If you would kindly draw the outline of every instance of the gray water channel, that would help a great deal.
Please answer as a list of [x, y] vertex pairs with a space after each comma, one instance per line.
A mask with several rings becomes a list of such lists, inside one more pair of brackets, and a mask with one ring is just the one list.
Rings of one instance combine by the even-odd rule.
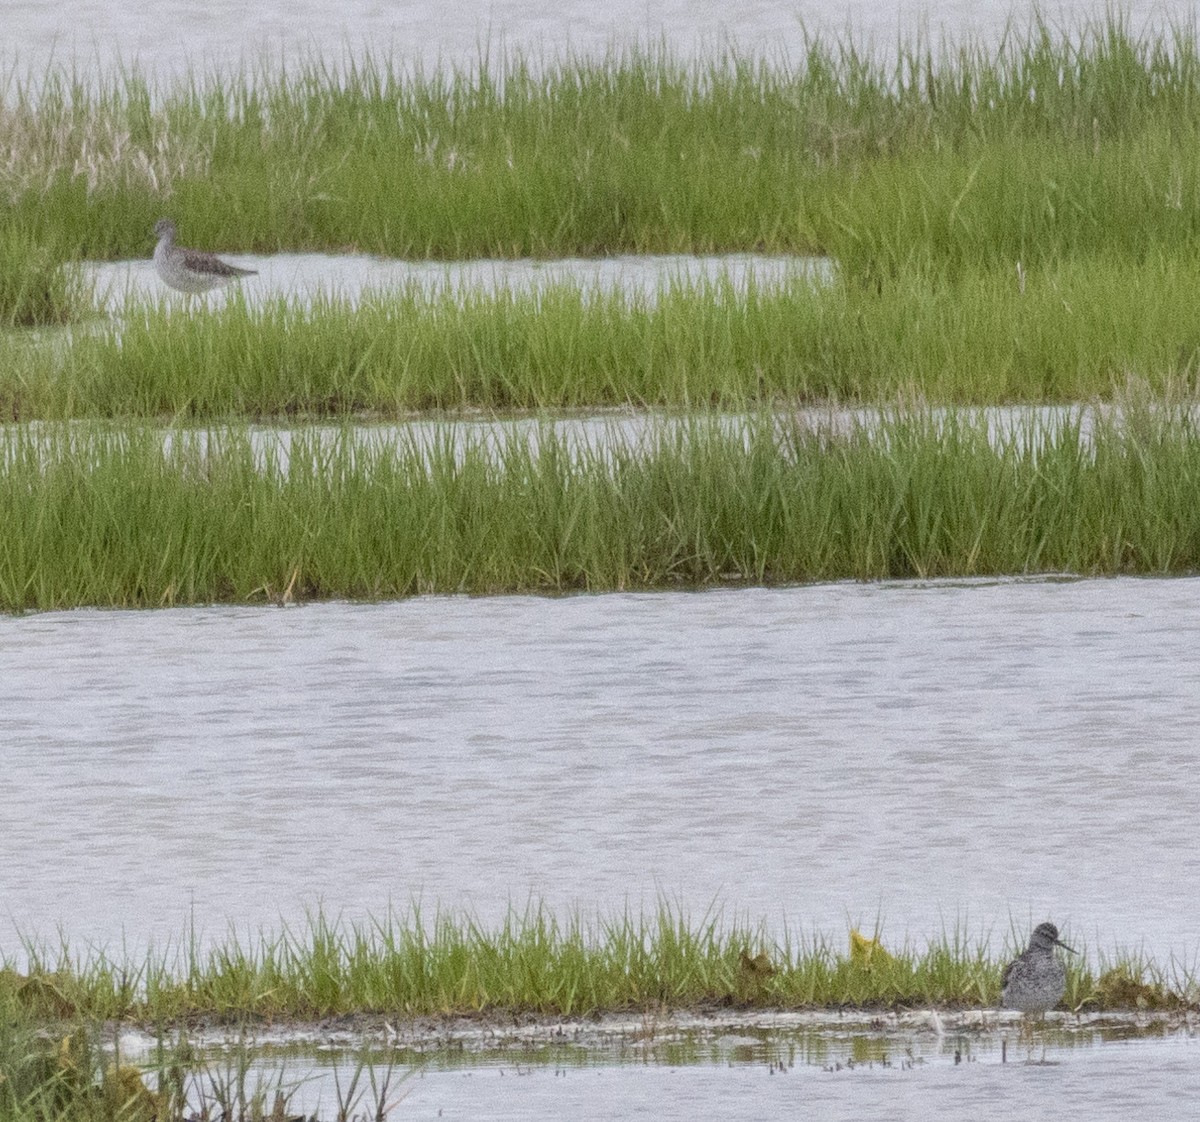
[[1200, 705], [1200, 580], [1125, 580], [833, 585], [771, 590], [536, 598], [428, 598], [378, 605], [316, 604], [297, 609], [219, 607], [137, 613], [89, 611], [0, 618], [0, 732], [6, 776], [0, 787], [0, 907], [13, 928], [112, 946], [181, 937], [190, 918], [205, 937], [298, 921], [316, 905], [351, 919], [420, 901], [495, 919], [530, 897], [590, 914], [677, 900], [699, 920], [711, 901], [782, 931], [844, 939], [848, 924], [881, 925], [886, 939], [918, 941], [958, 926], [1001, 947], [1011, 931], [1053, 917], [1075, 943], [1106, 951], [1144, 945], [1159, 962], [1200, 949], [1200, 851], [1188, 840], [1200, 810], [1195, 771]]
[[[1023, 29], [1035, 7], [1031, 2], [1003, 0], [757, 0], [737, 5], [666, 0], [613, 0], [600, 6], [587, 0], [462, 0], [451, 5], [424, 0], [398, 4], [367, 0], [345, 0], [337, 5], [318, 0], [213, 0], [200, 5], [181, 0], [147, 0], [138, 4], [91, 0], [60, 6], [31, 0], [8, 0], [4, 8], [3, 58], [37, 79], [51, 62], [81, 62], [81, 77], [135, 60], [145, 73], [160, 78], [196, 71], [270, 65], [305, 58], [346, 59], [367, 49], [403, 65], [430, 68], [444, 63], [467, 68], [497, 61], [518, 50], [535, 61], [571, 56], [596, 59], [628, 43], [664, 44], [677, 53], [709, 57], [731, 40], [745, 53], [774, 58], [802, 56], [807, 33], [852, 33], [858, 42], [887, 55], [898, 40], [911, 41], [918, 32], [997, 42], [1011, 19]], [[1120, 7], [1134, 28], [1193, 18], [1192, 5], [1178, 0], [1126, 0]], [[1037, 6], [1051, 22], [1076, 23], [1082, 18], [1103, 17], [1109, 5], [1097, 0], [1050, 0]]]

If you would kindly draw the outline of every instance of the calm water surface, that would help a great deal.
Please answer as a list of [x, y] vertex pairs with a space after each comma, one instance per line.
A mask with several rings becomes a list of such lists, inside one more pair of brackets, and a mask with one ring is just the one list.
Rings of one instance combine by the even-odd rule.
[[180, 935], [190, 914], [207, 934], [296, 920], [317, 903], [350, 918], [411, 902], [471, 908], [489, 920], [532, 893], [557, 908], [618, 909], [668, 895], [699, 916], [713, 899], [772, 925], [844, 939], [846, 924], [883, 921], [888, 937], [923, 939], [959, 922], [1002, 943], [1010, 928], [1052, 916], [1076, 941], [1105, 949], [1144, 943], [1157, 960], [1200, 948], [1200, 851], [1189, 841], [1200, 807], [1195, 777], [1200, 716], [1200, 579], [841, 585], [724, 592], [494, 599], [432, 598], [380, 605], [321, 604], [295, 609], [217, 607], [141, 613], [88, 611], [0, 618], [0, 728], [6, 773], [0, 788], [0, 908], [20, 930], [102, 943]]
[[[1033, 3], [960, 0], [756, 0], [735, 5], [668, 0], [613, 0], [600, 6], [586, 0], [462, 0], [451, 5], [418, 0], [402, 4], [367, 0], [345, 0], [337, 5], [318, 0], [211, 0], [203, 5], [180, 0], [147, 0], [138, 4], [91, 0], [58, 6], [38, 0], [6, 0], [0, 52], [37, 76], [50, 61], [95, 60], [107, 68], [133, 59], [153, 75], [181, 74], [192, 68], [321, 56], [335, 59], [360, 52], [365, 43], [401, 62], [431, 67], [441, 63], [476, 66], [484, 55], [520, 50], [536, 59], [566, 55], [601, 57], [617, 43], [665, 43], [678, 52], [709, 54], [731, 39], [747, 52], [774, 57], [803, 54], [806, 31], [851, 31], [861, 40], [887, 51], [899, 36], [910, 41], [920, 29], [997, 41], [1010, 17], [1023, 27], [1034, 7]], [[1193, 18], [1192, 5], [1178, 0], [1126, 0], [1120, 7], [1134, 28]], [[1109, 5], [1099, 0], [1054, 0], [1038, 5], [1048, 18], [1067, 22], [1104, 14]]]

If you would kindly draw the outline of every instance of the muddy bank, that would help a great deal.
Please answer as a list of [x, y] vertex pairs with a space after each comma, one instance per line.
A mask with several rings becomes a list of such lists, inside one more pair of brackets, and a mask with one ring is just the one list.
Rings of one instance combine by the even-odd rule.
[[[359, 1014], [316, 1021], [291, 1021], [252, 1025], [200, 1021], [187, 1025], [186, 1034], [193, 1045], [202, 1049], [240, 1045], [266, 1051], [278, 1049], [320, 1050], [381, 1049], [436, 1056], [524, 1053], [565, 1047], [616, 1057], [682, 1043], [731, 1051], [741, 1043], [759, 1045], [796, 1037], [868, 1038], [897, 1045], [917, 1040], [931, 1045], [940, 1038], [963, 1037], [992, 1048], [1022, 1033], [1022, 1015], [1006, 1010], [978, 1009], [961, 1011], [811, 1011], [801, 1012], [706, 1010], [684, 1012], [621, 1014], [574, 1018], [489, 1013], [478, 1017], [425, 1017], [402, 1019], [373, 1014]], [[1049, 1013], [1037, 1036], [1064, 1045], [1195, 1034], [1200, 1027], [1200, 1013], [1191, 1012]], [[121, 1049], [127, 1055], [150, 1050], [158, 1039], [152, 1029], [120, 1029]]]

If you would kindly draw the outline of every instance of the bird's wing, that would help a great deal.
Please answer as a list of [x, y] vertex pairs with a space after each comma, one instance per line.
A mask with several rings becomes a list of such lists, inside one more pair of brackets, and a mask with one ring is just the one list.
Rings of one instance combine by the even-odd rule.
[[213, 254], [202, 251], [185, 248], [183, 261], [189, 270], [225, 277], [254, 275], [255, 271], [231, 265], [223, 261]]

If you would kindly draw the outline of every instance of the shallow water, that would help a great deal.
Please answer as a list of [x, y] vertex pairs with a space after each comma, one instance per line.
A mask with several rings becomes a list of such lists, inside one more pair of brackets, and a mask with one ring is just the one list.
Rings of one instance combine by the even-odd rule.
[[1106, 950], [1143, 944], [1157, 961], [1200, 948], [1200, 853], [1187, 840], [1200, 812], [1195, 731], [1200, 721], [1200, 579], [835, 585], [770, 590], [535, 598], [430, 598], [380, 605], [317, 604], [297, 609], [215, 607], [142, 613], [86, 611], [0, 618], [0, 725], [7, 774], [0, 790], [2, 910], [21, 930], [111, 944], [182, 935], [190, 914], [205, 936], [301, 919], [307, 906], [354, 918], [411, 901], [472, 908], [489, 920], [533, 894], [557, 908], [618, 909], [677, 898], [698, 918], [713, 899], [794, 932], [825, 932], [840, 946], [848, 923], [882, 924], [886, 939], [924, 939], [958, 923], [999, 943], [1050, 917], [1076, 942]]
[[783, 1074], [761, 1061], [697, 1065], [602, 1066], [579, 1069], [531, 1067], [423, 1074], [415, 1078], [397, 1116], [416, 1119], [539, 1119], [575, 1118], [750, 1119], [805, 1117], [851, 1122], [866, 1118], [928, 1119], [931, 1108], [959, 1117], [1052, 1117], [1056, 1115], [1108, 1119], [1186, 1114], [1200, 1089], [1200, 1074], [1193, 1040], [1108, 1046], [1061, 1056], [1049, 1051], [1046, 1066], [1012, 1062], [1002, 1065], [995, 1056], [956, 1065], [944, 1055], [909, 1066], [897, 1059], [889, 1066], [871, 1063], [830, 1071], [821, 1066], [793, 1066]]
[[[259, 464], [285, 468], [297, 444], [331, 450], [347, 447], [406, 460], [453, 454], [461, 462], [469, 451], [485, 453], [502, 463], [515, 448], [537, 456], [548, 440], [580, 462], [609, 462], [616, 455], [647, 455], [690, 439], [720, 436], [748, 444], [766, 421], [764, 414], [705, 412], [701, 417], [680, 410], [615, 407], [608, 410], [464, 415], [422, 415], [399, 421], [358, 421], [352, 424], [205, 424], [188, 427], [174, 422], [159, 426], [164, 449], [179, 447], [198, 454], [245, 439]], [[891, 425], [927, 426], [932, 433], [950, 424], [970, 432], [982, 431], [996, 447], [1013, 447], [1018, 455], [1034, 455], [1050, 441], [1074, 439], [1086, 448], [1098, 432], [1120, 434], [1124, 418], [1118, 407], [1099, 405], [1018, 405], [989, 407], [941, 407], [920, 411], [870, 407], [799, 407], [774, 413], [775, 436], [784, 455], [794, 434], [823, 434], [829, 438], [876, 437]], [[60, 455], [64, 427], [81, 440], [101, 444], [112, 439], [112, 427], [104, 421], [0, 423], [0, 439], [8, 437], [14, 450], [42, 437], [47, 455]], [[1179, 435], [1200, 424], [1200, 407], [1173, 406], [1163, 417], [1164, 430]]]
[[[312, 424], [298, 428], [285, 425], [256, 425], [244, 430], [263, 460], [286, 464], [296, 439], [318, 440], [328, 448], [343, 442], [369, 449], [390, 449], [399, 456], [411, 449], [426, 452], [453, 448], [460, 457], [469, 449], [483, 448], [500, 459], [513, 444], [537, 453], [544, 439], [552, 438], [573, 455], [606, 454], [614, 451], [647, 453], [674, 440], [715, 432], [749, 441], [762, 422], [762, 414], [707, 412], [699, 416], [679, 410], [615, 407], [606, 412], [483, 415], [465, 420], [459, 415], [354, 425]], [[1069, 432], [1086, 445], [1107, 421], [1119, 432], [1121, 416], [1116, 408], [1105, 406], [1016, 405], [1012, 406], [931, 408], [925, 411], [869, 407], [799, 407], [775, 413], [776, 432], [782, 447], [793, 430], [847, 437], [855, 433], [876, 434], [890, 423], [937, 426], [951, 422], [971, 431], [982, 429], [994, 445], [1015, 444], [1018, 450], [1034, 449]], [[165, 443], [181, 440], [204, 450], [221, 426], [198, 428], [163, 428]], [[1165, 424], [1200, 424], [1200, 408], [1175, 407]], [[82, 421], [78, 431], [104, 434], [104, 426]], [[244, 431], [233, 425], [234, 434]]]
[[[296, 1088], [291, 1107], [332, 1117], [364, 1054], [369, 1057], [379, 1087], [392, 1064], [386, 1102], [399, 1100], [398, 1118], [625, 1118], [645, 1115], [670, 1119], [791, 1117], [799, 1108], [821, 1118], [926, 1117], [932, 1100], [951, 1117], [979, 1117], [1015, 1100], [1036, 1117], [1079, 1112], [1090, 1118], [1124, 1118], [1186, 1100], [1200, 1090], [1200, 1072], [1194, 1062], [1196, 1025], [1185, 1022], [1111, 1026], [1077, 1025], [1069, 1017], [1041, 1031], [1033, 1043], [1020, 1040], [1013, 1020], [1000, 1025], [993, 1013], [987, 1026], [947, 1023], [942, 1035], [916, 1023], [882, 1028], [826, 1016], [820, 1028], [731, 1021], [683, 1030], [648, 1020], [630, 1023], [605, 1046], [580, 1047], [567, 1024], [567, 1041], [523, 1048], [512, 1044], [481, 1052], [445, 1051], [421, 1055], [387, 1049], [377, 1040], [361, 1048], [266, 1047], [249, 1083]], [[236, 1051], [207, 1047], [209, 1070], [220, 1072]], [[364, 1077], [359, 1108], [373, 1114], [377, 1097]]]
[[1178, 1116], [1190, 1110], [1200, 1087], [1195, 1044], [1181, 1042], [1171, 1045], [1119, 1046], [1072, 1057], [1056, 1066], [986, 1063], [933, 1063], [913, 1067], [868, 1065], [849, 1070], [793, 1069], [785, 1075], [753, 1063], [724, 1066], [611, 1066], [559, 1072], [542, 1068], [427, 1074], [418, 1078], [395, 1116], [410, 1119], [558, 1119], [566, 1117], [596, 1119], [747, 1119], [816, 1117], [834, 1122], [857, 1122], [863, 1118], [928, 1119], [932, 1107], [957, 1118], [995, 1116], [998, 1109], [1007, 1117], [1077, 1116], [1092, 1119], [1125, 1119], [1141, 1116]]
[[750, 283], [774, 287], [794, 279], [829, 279], [830, 262], [819, 258], [741, 254], [703, 256], [681, 255], [621, 255], [591, 259], [512, 260], [490, 259], [458, 262], [406, 261], [363, 255], [282, 254], [268, 256], [220, 255], [232, 263], [257, 270], [259, 274], [197, 302], [172, 292], [158, 279], [149, 255], [153, 239], [148, 237], [146, 260], [86, 264], [86, 276], [93, 282], [101, 306], [111, 313], [119, 312], [126, 301], [171, 300], [184, 311], [217, 306], [234, 290], [252, 305], [286, 296], [306, 304], [323, 297], [335, 297], [354, 303], [367, 294], [405, 288], [428, 293], [539, 292], [550, 286], [568, 284], [589, 293], [621, 292], [632, 298], [651, 300], [670, 285], [696, 285], [711, 282], [728, 283], [734, 291], [744, 291]]

